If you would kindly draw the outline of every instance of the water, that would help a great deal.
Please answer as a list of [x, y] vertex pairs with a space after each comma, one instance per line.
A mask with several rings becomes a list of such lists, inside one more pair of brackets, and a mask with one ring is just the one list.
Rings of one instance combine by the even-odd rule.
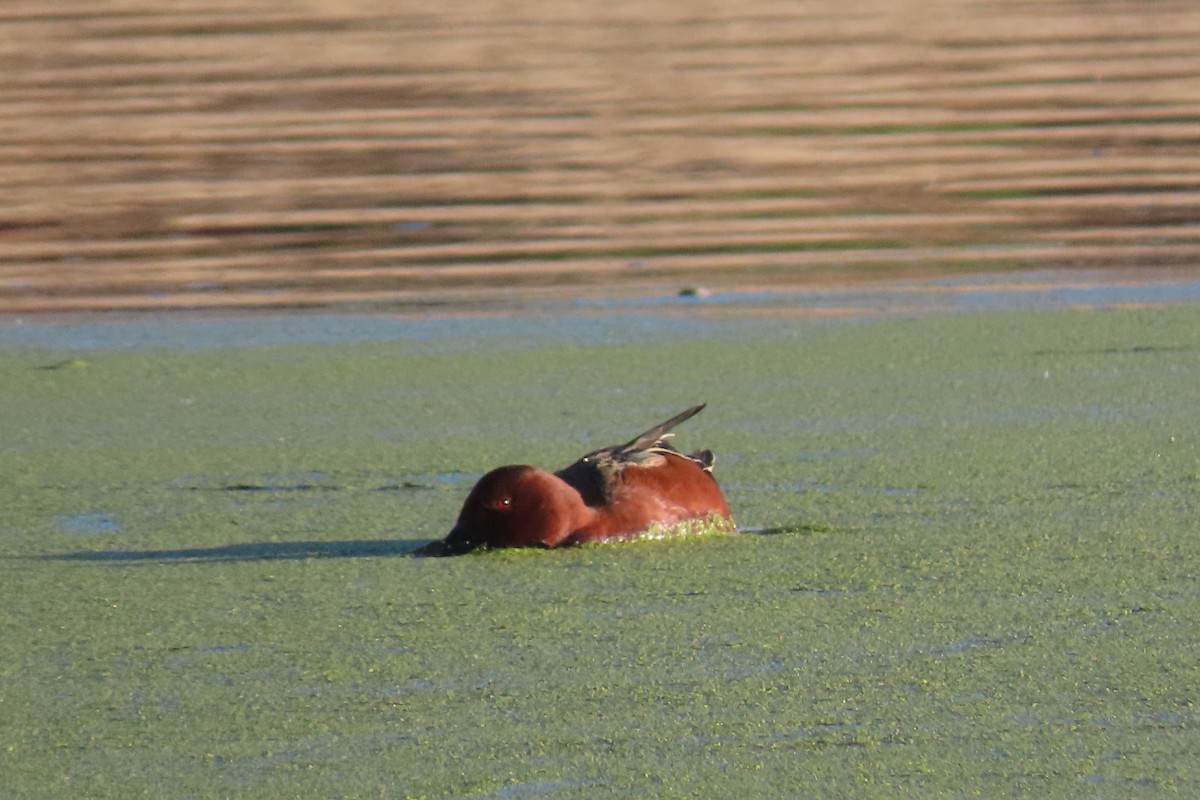
[[636, 9], [574, 0], [511, 3], [502, 12], [479, 1], [439, 5], [257, 1], [251, 5], [58, 0], [50, 7], [28, 2], [0, 10], [7, 71], [0, 92], [5, 118], [0, 312], [272, 308], [494, 311], [548, 298], [671, 295], [820, 286], [867, 279], [1027, 269], [1196, 265], [1199, 122], [1191, 77], [1200, 73], [1200, 32], [1192, 3], [907, 0], [682, 6], [667, 0], [647, 0]]
[[156, 313], [135, 316], [109, 315], [38, 317], [0, 316], [0, 344], [83, 352], [91, 350], [196, 350], [293, 344], [340, 345], [362, 342], [405, 342], [412, 345], [480, 349], [521, 346], [554, 341], [566, 344], [624, 343], [648, 340], [664, 333], [698, 337], [738, 335], [736, 324], [711, 325], [711, 320], [733, 313], [773, 313], [854, 319], [866, 316], [944, 313], [993, 313], [1020, 310], [1054, 310], [1068, 308], [1160, 305], [1200, 301], [1200, 278], [1181, 277], [1135, 280], [1113, 273], [1054, 271], [922, 281], [903, 281], [867, 287], [743, 292], [716, 292], [700, 298], [670, 295], [546, 302], [538, 312], [495, 316], [470, 315], [401, 317], [378, 314], [323, 313], [301, 314], [262, 313], [242, 316], [214, 316]]

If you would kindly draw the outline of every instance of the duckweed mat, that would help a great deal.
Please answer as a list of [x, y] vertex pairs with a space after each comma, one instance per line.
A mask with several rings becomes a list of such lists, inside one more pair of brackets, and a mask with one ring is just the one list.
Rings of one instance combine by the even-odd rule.
[[[6, 797], [611, 797], [1190, 796], [1200, 792], [1200, 533], [1198, 307], [1002, 313], [831, 321], [737, 318], [691, 325], [613, 317], [581, 321], [588, 335], [540, 337], [535, 328], [440, 328], [437, 336], [242, 346], [216, 336], [182, 347], [165, 330], [129, 348], [94, 338], [84, 346], [36, 346], [0, 330], [0, 586], [0, 768]], [[411, 558], [411, 551], [446, 532], [472, 482], [489, 467], [520, 461], [555, 468], [703, 399], [710, 407], [677, 433], [681, 447], [710, 447], [742, 534], [434, 559]], [[333, 316], [313, 325], [362, 324]]]

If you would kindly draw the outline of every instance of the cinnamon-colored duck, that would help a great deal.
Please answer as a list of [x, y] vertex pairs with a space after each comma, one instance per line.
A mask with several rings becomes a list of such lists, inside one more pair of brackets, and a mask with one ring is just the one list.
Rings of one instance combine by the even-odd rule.
[[452, 530], [443, 540], [435, 541], [417, 551], [418, 555], [443, 556], [462, 554], [481, 547], [556, 547], [596, 541], [634, 538], [655, 526], [670, 528], [692, 520], [712, 520], [733, 528], [727, 504], [711, 472], [715, 458], [709, 449], [684, 455], [666, 443], [670, 430], [700, 412], [706, 405], [701, 403], [644, 432], [627, 443], [593, 451], [555, 474], [527, 465], [502, 466], [484, 475], [470, 492]]

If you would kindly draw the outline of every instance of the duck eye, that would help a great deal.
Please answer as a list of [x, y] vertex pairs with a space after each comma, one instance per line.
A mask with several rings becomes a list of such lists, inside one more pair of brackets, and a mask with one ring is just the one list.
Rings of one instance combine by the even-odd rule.
[[507, 497], [503, 497], [498, 499], [493, 502], [493, 506], [497, 509], [501, 510], [505, 510], [511, 506], [511, 498]]

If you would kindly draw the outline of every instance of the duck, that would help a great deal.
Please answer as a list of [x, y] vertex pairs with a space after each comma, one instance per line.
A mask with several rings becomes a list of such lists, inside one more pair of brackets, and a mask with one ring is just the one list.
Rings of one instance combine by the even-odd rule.
[[702, 411], [707, 405], [700, 402], [624, 443], [592, 451], [554, 473], [525, 464], [505, 465], [486, 473], [470, 491], [449, 534], [415, 551], [420, 556], [455, 556], [479, 549], [532, 547], [557, 548], [594, 542], [633, 539], [651, 533], [682, 534], [714, 527], [724, 530], [736, 530], [725, 498], [712, 473], [716, 458], [710, 449], [684, 454], [669, 444], [673, 429]]

